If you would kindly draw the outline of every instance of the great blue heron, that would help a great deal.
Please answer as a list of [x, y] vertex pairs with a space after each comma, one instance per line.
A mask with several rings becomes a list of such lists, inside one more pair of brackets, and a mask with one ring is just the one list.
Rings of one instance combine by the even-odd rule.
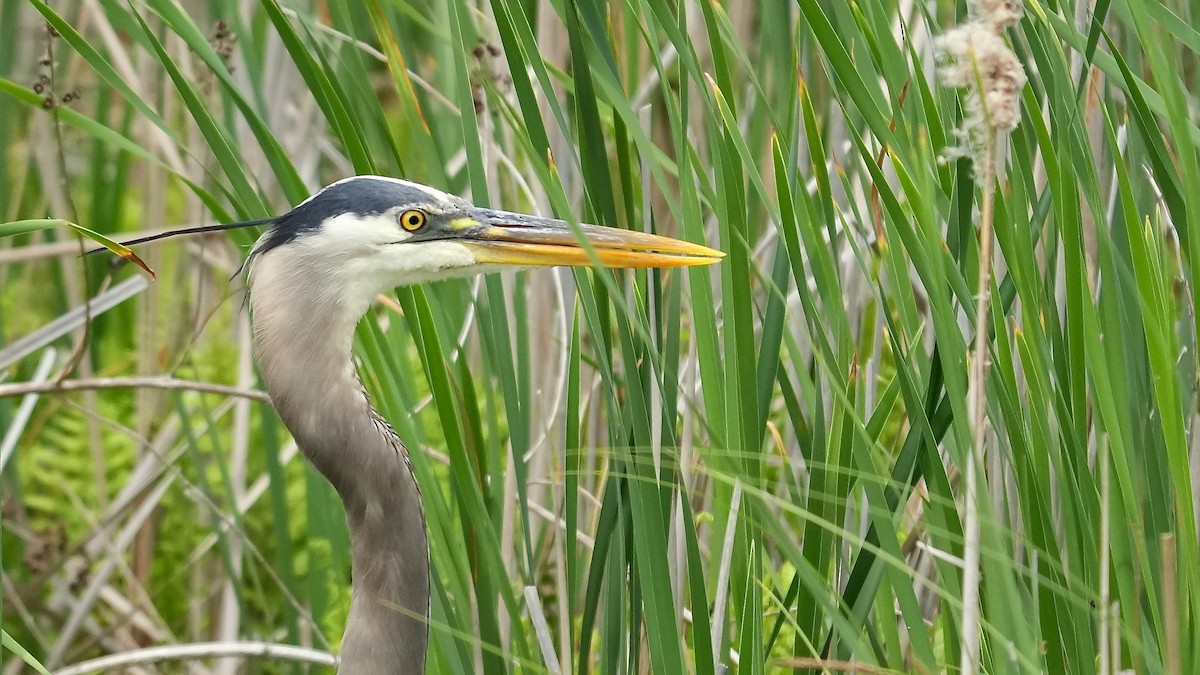
[[[377, 294], [402, 286], [519, 266], [591, 265], [592, 259], [564, 221], [475, 207], [463, 199], [417, 183], [383, 177], [358, 176], [333, 183], [279, 218], [191, 230], [227, 229], [244, 225], [271, 225], [249, 253], [248, 266], [255, 354], [271, 400], [305, 457], [330, 481], [344, 503], [352, 551], [352, 597], [341, 650], [339, 673], [362, 675], [423, 672], [428, 637], [429, 555], [423, 507], [406, 449], [388, 424], [372, 407], [354, 368], [350, 352], [355, 327]], [[579, 231], [603, 266], [633, 268], [703, 265], [718, 261], [724, 254], [703, 246], [640, 232], [584, 225]]]

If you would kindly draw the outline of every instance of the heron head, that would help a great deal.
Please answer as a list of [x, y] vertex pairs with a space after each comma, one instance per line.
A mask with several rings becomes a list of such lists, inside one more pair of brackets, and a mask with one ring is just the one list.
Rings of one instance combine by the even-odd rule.
[[252, 250], [251, 282], [262, 267], [286, 267], [298, 276], [302, 267], [309, 277], [320, 277], [327, 283], [352, 286], [369, 299], [377, 293], [399, 286], [513, 267], [598, 265], [621, 268], [674, 267], [709, 264], [718, 261], [724, 254], [704, 246], [646, 233], [587, 225], [574, 228], [560, 220], [476, 207], [463, 199], [420, 184], [377, 176], [358, 176], [333, 183], [276, 220]]

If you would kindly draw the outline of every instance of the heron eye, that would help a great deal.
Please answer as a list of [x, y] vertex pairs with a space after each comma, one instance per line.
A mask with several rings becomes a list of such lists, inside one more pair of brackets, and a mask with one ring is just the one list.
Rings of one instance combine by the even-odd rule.
[[414, 232], [420, 229], [426, 224], [428, 216], [424, 211], [412, 209], [404, 211], [399, 218], [399, 222], [404, 229], [410, 232]]

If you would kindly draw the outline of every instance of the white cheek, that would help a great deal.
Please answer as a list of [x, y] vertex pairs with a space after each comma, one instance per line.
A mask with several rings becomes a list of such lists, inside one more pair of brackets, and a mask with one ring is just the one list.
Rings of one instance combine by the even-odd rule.
[[469, 249], [459, 243], [434, 241], [421, 243], [389, 245], [373, 259], [388, 275], [394, 285], [414, 284], [454, 276], [465, 273], [467, 269], [476, 265], [476, 258]]
[[328, 290], [336, 288], [348, 298], [369, 303], [377, 294], [388, 292], [397, 287], [419, 284], [466, 275], [479, 271], [475, 257], [470, 250], [460, 244], [448, 242], [428, 242], [416, 244], [395, 243], [377, 244], [364, 243], [358, 253], [333, 257], [319, 253], [314, 247], [303, 257], [310, 262], [315, 262], [327, 270]]
[[320, 296], [330, 303], [363, 308], [378, 294], [400, 286], [419, 284], [486, 271], [480, 267], [475, 256], [467, 246], [449, 241], [405, 243], [409, 235], [389, 217], [337, 216], [324, 223], [319, 231], [308, 233], [266, 254], [261, 269], [251, 275], [252, 280], [257, 274], [260, 287], [267, 282], [267, 268], [278, 267], [281, 274], [276, 288], [283, 290], [290, 288], [311, 296]]

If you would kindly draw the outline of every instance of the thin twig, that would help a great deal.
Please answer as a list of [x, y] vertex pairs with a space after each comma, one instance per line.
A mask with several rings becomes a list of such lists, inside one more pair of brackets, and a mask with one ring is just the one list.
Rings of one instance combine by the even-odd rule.
[[[55, 146], [55, 155], [63, 199], [69, 211], [71, 222], [80, 223], [79, 212], [72, 193], [61, 120], [60, 108], [68, 99], [59, 95], [54, 50], [55, 41], [60, 37], [52, 25], [46, 24], [46, 62], [49, 72], [49, 86], [44, 103], [50, 114]], [[85, 315], [81, 333], [57, 379], [62, 379], [79, 367], [86, 354], [86, 348], [90, 341], [92, 322], [91, 303], [92, 299], [91, 278], [86, 274], [82, 275], [84, 298], [83, 307]], [[81, 257], [85, 250], [84, 238], [77, 229], [72, 229], [78, 253]], [[92, 445], [98, 445], [98, 435], [93, 424], [89, 428]], [[99, 494], [106, 493], [103, 476], [98, 474]], [[89, 400], [88, 405], [94, 408], [98, 403], [94, 400]]]
[[[980, 247], [974, 346], [971, 354], [968, 387], [969, 416], [973, 443], [965, 467], [965, 490], [963, 603], [960, 663], [965, 674], [972, 675], [978, 672], [980, 653], [980, 629], [979, 586], [981, 578], [980, 561], [980, 545], [979, 488], [978, 467], [983, 465], [986, 436], [986, 379], [988, 368], [988, 325], [993, 237], [994, 197], [994, 174], [990, 171], [983, 171], [986, 178], [982, 185], [983, 190], [979, 234]], [[987, 130], [985, 157], [994, 162], [996, 132], [992, 129]]]
[[326, 666], [336, 666], [336, 658], [330, 653], [309, 648], [266, 642], [210, 642], [145, 648], [97, 658], [55, 671], [53, 675], [86, 675], [90, 673], [107, 672], [142, 664], [151, 664], [172, 661], [188, 661], [219, 657], [248, 657], [300, 662]]
[[127, 377], [93, 378], [43, 382], [24, 382], [5, 384], [0, 384], [0, 398], [26, 395], [32, 393], [52, 393], [111, 389], [146, 388], [168, 390], [188, 390], [243, 398], [264, 403], [270, 403], [270, 398], [265, 392], [212, 383], [179, 379], [167, 376], [148, 376], [138, 377], [131, 376]]

